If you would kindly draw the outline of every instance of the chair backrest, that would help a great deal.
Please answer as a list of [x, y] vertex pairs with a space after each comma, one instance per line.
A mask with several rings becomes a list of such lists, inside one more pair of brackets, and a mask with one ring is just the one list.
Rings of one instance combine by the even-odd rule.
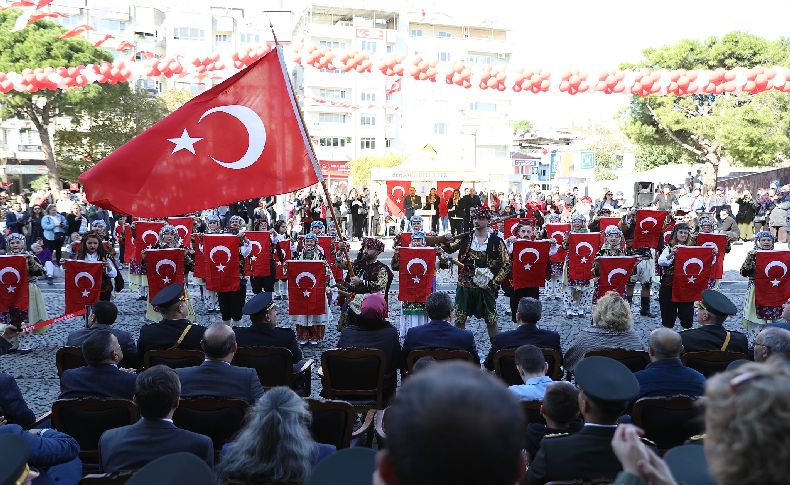
[[58, 400], [53, 403], [51, 419], [53, 428], [74, 437], [80, 445], [80, 455], [83, 461], [95, 462], [98, 456], [98, 442], [102, 433], [107, 430], [133, 424], [139, 419], [139, 413], [135, 403], [129, 400], [92, 397], [87, 398]]
[[715, 350], [713, 351], [708, 351], [688, 352], [681, 355], [681, 359], [683, 364], [700, 372], [707, 378], [719, 372], [725, 371], [728, 365], [733, 361], [742, 359], [747, 360], [749, 359], [745, 353]]
[[173, 422], [177, 427], [207, 436], [212, 439], [215, 452], [219, 453], [223, 445], [233, 439], [245, 423], [246, 416], [249, 405], [246, 401], [238, 399], [211, 397], [194, 397], [181, 399], [173, 417]]
[[525, 400], [521, 402], [525, 415], [527, 424], [531, 423], [535, 423], [546, 424], [545, 418], [543, 416], [540, 412], [540, 408], [542, 404], [542, 401], [536, 400]]
[[271, 347], [258, 346], [254, 347], [239, 347], [232, 361], [233, 365], [255, 369], [262, 386], [266, 389], [278, 386], [290, 386], [293, 369], [293, 354], [289, 349], [281, 347]]
[[541, 348], [542, 352], [549, 367], [548, 374], [552, 380], [557, 381], [562, 380], [563, 374], [563, 358], [559, 351], [551, 348]]
[[82, 367], [87, 365], [80, 347], [65, 346], [58, 349], [56, 353], [55, 359], [58, 377], [62, 377], [63, 373], [67, 370]]
[[692, 436], [703, 432], [704, 426], [701, 407], [697, 403], [697, 398], [688, 396], [672, 396], [670, 397], [648, 397], [637, 400], [633, 407], [631, 415], [634, 423], [645, 431], [645, 436], [656, 443], [659, 450], [664, 450], [681, 445]]
[[383, 407], [383, 391], [386, 356], [381, 349], [369, 349], [347, 348], [345, 349], [331, 349], [324, 351], [321, 358], [324, 381], [323, 391], [327, 398], [334, 399], [363, 399], [375, 401], [377, 409]]
[[143, 363], [144, 368], [149, 368], [156, 365], [165, 365], [173, 369], [196, 366], [200, 365], [205, 359], [203, 352], [197, 350], [175, 349], [168, 349], [166, 350], [150, 350], [145, 353]]
[[[517, 385], [524, 384], [516, 366], [515, 357], [516, 348], [511, 349], [503, 349], [496, 352], [493, 359], [495, 370], [495, 374], [508, 385]], [[542, 351], [545, 359], [548, 365], [548, 370], [547, 375], [556, 381], [562, 379], [562, 370], [561, 366], [562, 360], [561, 355], [555, 349], [543, 348]]]
[[83, 476], [78, 483], [81, 485], [118, 485], [125, 484], [136, 471], [122, 471], [124, 472], [112, 473], [90, 474]]
[[593, 350], [586, 353], [584, 357], [597, 356], [602, 356], [611, 358], [619, 361], [628, 367], [633, 373], [644, 369], [650, 362], [649, 354], [645, 351], [637, 350], [631, 350], [619, 348], [613, 348], [611, 349], [605, 349]]
[[409, 352], [407, 359], [407, 371], [410, 373], [416, 361], [423, 357], [429, 356], [438, 361], [449, 360], [462, 360], [475, 364], [474, 358], [469, 351], [458, 349], [451, 349], [435, 348], [433, 349], [420, 349]]
[[350, 403], [345, 401], [316, 399], [308, 398], [307, 402], [312, 414], [312, 422], [310, 428], [311, 434], [316, 442], [333, 445], [338, 449], [349, 448], [356, 418], [356, 411]]

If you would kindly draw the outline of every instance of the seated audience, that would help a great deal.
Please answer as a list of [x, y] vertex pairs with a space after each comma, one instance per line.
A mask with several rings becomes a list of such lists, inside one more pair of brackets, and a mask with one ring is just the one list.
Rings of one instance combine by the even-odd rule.
[[680, 333], [682, 340], [684, 352], [709, 351], [720, 350], [724, 351], [748, 353], [748, 343], [746, 335], [740, 332], [726, 330], [723, 325], [728, 316], [737, 314], [737, 307], [723, 294], [715, 290], [705, 290], [702, 294], [702, 301], [697, 303], [696, 321], [701, 325], [696, 328], [686, 330]]
[[700, 396], [704, 394], [705, 378], [701, 373], [694, 369], [684, 366], [680, 359], [683, 348], [680, 334], [669, 328], [657, 328], [651, 332], [648, 341], [648, 351], [651, 361], [644, 370], [639, 371], [634, 374], [640, 385], [639, 393], [636, 398], [648, 397], [682, 395], [691, 396]]
[[542, 416], [546, 419], [546, 424], [540, 423], [528, 423], [526, 438], [527, 443], [525, 448], [531, 460], [535, 457], [545, 436], [551, 436], [559, 433], [570, 434], [581, 429], [582, 424], [579, 418], [578, 391], [573, 384], [563, 381], [558, 381], [548, 385], [540, 410]]
[[116, 336], [108, 330], [100, 330], [94, 332], [82, 342], [82, 352], [87, 365], [82, 367], [66, 370], [61, 377], [61, 388], [60, 399], [66, 399], [90, 396], [124, 399], [132, 399], [135, 391], [136, 374], [119, 369], [119, 363], [124, 356]]
[[180, 284], [173, 284], [164, 288], [151, 300], [151, 304], [163, 317], [161, 322], [143, 325], [140, 329], [140, 335], [138, 341], [138, 352], [141, 360], [148, 350], [178, 349], [199, 350], [205, 327], [190, 322], [187, 318], [189, 310], [184, 296], [184, 286]]
[[379, 451], [374, 478], [375, 484], [444, 485], [467, 484], [514, 485], [524, 476], [525, 463], [522, 452], [524, 441], [523, 433], [525, 422], [523, 412], [517, 400], [497, 379], [468, 363], [460, 362], [438, 362], [409, 377], [398, 392], [384, 419], [384, 426], [387, 436], [387, 448]]
[[[60, 483], [69, 484], [78, 483], [82, 476], [82, 463], [79, 457], [80, 448], [76, 439], [64, 433], [59, 432], [53, 429], [38, 429], [26, 430], [15, 424], [0, 425], [0, 438], [14, 442], [15, 447], [21, 445], [20, 440], [28, 450], [26, 462], [30, 467], [34, 467], [37, 471], [28, 477], [32, 478], [38, 472], [38, 478], [33, 482], [18, 482], [14, 481], [1, 483], [30, 483], [43, 484]], [[0, 462], [5, 463], [10, 451], [4, 448], [0, 441], [0, 450], [3, 456]]]
[[181, 397], [210, 396], [241, 399], [251, 403], [255, 402], [264, 392], [257, 373], [255, 369], [244, 367], [232, 366], [231, 362], [237, 350], [236, 336], [231, 326], [221, 323], [214, 323], [206, 329], [201, 344], [205, 357], [204, 362], [198, 366], [176, 369], [181, 385]]
[[553, 481], [565, 481], [599, 479], [614, 479], [622, 467], [612, 450], [611, 443], [617, 424], [617, 420], [624, 412], [628, 404], [638, 394], [639, 386], [632, 372], [622, 363], [606, 357], [589, 357], [583, 359], [577, 364], [575, 373], [576, 383], [580, 390], [578, 399], [580, 411], [585, 423], [581, 430], [571, 435], [556, 435], [552, 438], [544, 437], [539, 450], [528, 469], [526, 484], [543, 484]]
[[0, 372], [0, 415], [4, 415], [4, 419], [9, 424], [17, 424], [26, 429], [35, 422], [36, 417], [31, 409], [28, 406], [14, 378], [4, 372]]
[[426, 311], [429, 319], [429, 323], [409, 329], [404, 340], [402, 355], [402, 368], [406, 370], [406, 360], [411, 350], [428, 349], [457, 349], [469, 351], [478, 365], [479, 363], [479, 356], [477, 352], [473, 334], [469, 331], [458, 328], [452, 323], [452, 316], [454, 304], [448, 293], [437, 292], [429, 295], [426, 301]]
[[780, 320], [774, 323], [769, 326], [783, 328], [790, 331], [790, 298], [782, 305], [782, 312]]
[[633, 316], [629, 305], [620, 295], [610, 292], [601, 297], [594, 308], [592, 317], [593, 325], [583, 328], [574, 342], [564, 356], [564, 365], [566, 369], [573, 370], [576, 364], [584, 357], [586, 353], [595, 350], [613, 349], [618, 348], [630, 350], [644, 350], [644, 346], [639, 336], [633, 329]]
[[249, 327], [233, 326], [238, 347], [279, 347], [286, 348], [291, 351], [294, 365], [302, 359], [302, 351], [297, 342], [294, 331], [289, 328], [277, 327], [277, 320], [276, 309], [271, 292], [261, 292], [251, 298], [242, 309], [242, 313], [249, 316], [251, 324]]
[[790, 330], [777, 327], [766, 327], [754, 338], [754, 360], [757, 362], [763, 362], [772, 357], [780, 359], [786, 362], [790, 360]]
[[275, 387], [263, 395], [250, 411], [248, 423], [240, 432], [236, 440], [223, 446], [221, 462], [218, 466], [218, 473], [224, 483], [307, 484], [312, 468], [321, 460], [335, 451], [335, 446], [317, 443], [312, 438], [309, 427], [312, 417], [305, 401], [294, 392], [286, 387]]
[[215, 474], [203, 461], [190, 453], [178, 452], [154, 460], [136, 472], [126, 481], [126, 485], [168, 485], [180, 483], [192, 485], [217, 485]]
[[138, 365], [136, 344], [132, 336], [129, 332], [112, 327], [116, 320], [118, 315], [118, 310], [115, 304], [109, 301], [98, 301], [93, 305], [85, 328], [78, 329], [69, 333], [66, 342], [66, 346], [81, 347], [86, 338], [96, 332], [101, 331], [108, 330], [115, 335], [119, 343], [125, 359], [124, 364], [131, 367]]
[[517, 369], [524, 383], [520, 385], [510, 385], [509, 390], [521, 400], [543, 400], [544, 395], [548, 386], [553, 382], [551, 378], [545, 375], [548, 369], [548, 365], [541, 350], [537, 347], [533, 345], [522, 345], [516, 349], [515, 356], [515, 361]]
[[499, 333], [494, 339], [490, 350], [485, 360], [485, 367], [490, 370], [494, 370], [494, 356], [498, 350], [514, 348], [524, 345], [530, 344], [540, 348], [551, 348], [561, 353], [559, 333], [552, 331], [538, 328], [538, 323], [542, 315], [542, 306], [539, 300], [529, 297], [523, 297], [519, 302], [516, 315], [517, 329]]
[[163, 365], [157, 365], [145, 370], [137, 376], [134, 399], [142, 418], [137, 423], [109, 430], [103, 433], [99, 441], [99, 453], [101, 467], [105, 473], [112, 473], [124, 470], [136, 470], [158, 457], [177, 452], [189, 452], [204, 460], [209, 467], [213, 467], [214, 456], [212, 440], [206, 436], [177, 428], [171, 421], [180, 397], [180, 383], [175, 371]]
[[338, 348], [369, 348], [382, 350], [387, 357], [385, 376], [385, 399], [394, 393], [397, 382], [397, 370], [401, 360], [401, 349], [397, 329], [390, 324], [385, 318], [386, 310], [386, 303], [381, 293], [374, 293], [367, 296], [362, 302], [359, 317], [350, 325], [343, 329], [337, 344]]

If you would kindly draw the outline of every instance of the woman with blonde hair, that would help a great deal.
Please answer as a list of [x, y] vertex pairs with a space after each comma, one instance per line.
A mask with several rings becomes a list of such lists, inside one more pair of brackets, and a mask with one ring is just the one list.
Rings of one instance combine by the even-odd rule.
[[593, 325], [582, 329], [574, 342], [564, 356], [564, 367], [572, 370], [588, 351], [620, 348], [628, 350], [644, 350], [644, 345], [639, 336], [633, 329], [633, 316], [630, 306], [626, 300], [614, 292], [609, 292], [600, 298], [594, 308], [592, 317]]

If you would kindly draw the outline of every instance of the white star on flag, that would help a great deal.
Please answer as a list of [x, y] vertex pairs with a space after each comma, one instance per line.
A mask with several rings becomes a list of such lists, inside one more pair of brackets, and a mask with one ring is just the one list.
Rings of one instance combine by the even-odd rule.
[[399, 198], [397, 199], [396, 200], [397, 203], [401, 203], [402, 200]]
[[188, 133], [187, 129], [184, 129], [182, 135], [178, 138], [171, 138], [167, 140], [175, 144], [175, 145], [171, 154], [174, 154], [181, 150], [186, 150], [190, 152], [194, 155], [196, 154], [194, 147], [195, 143], [202, 140], [204, 138], [198, 138], [190, 137]]
[[771, 281], [773, 287], [774, 286], [779, 286], [780, 282], [780, 281], [775, 279]]
[[219, 272], [224, 272], [225, 266], [226, 265], [220, 264], [217, 266], [216, 267]]
[[258, 260], [257, 259], [257, 256], [251, 256], [251, 260], [254, 261]]
[[696, 279], [694, 276], [692, 276], [688, 278], [689, 283], [695, 283]]
[[414, 283], [417, 284], [421, 283], [420, 282], [420, 278], [417, 276], [416, 276], [412, 278]]
[[530, 270], [531, 268], [531, 264], [525, 264], [524, 266], [525, 270]]
[[7, 290], [9, 294], [14, 292], [15, 291], [15, 287], [11, 286], [7, 287]]
[[649, 232], [650, 231], [646, 230], [641, 231], [644, 233], [642, 234], [649, 234]]
[[88, 290], [83, 290], [82, 292], [82, 296], [85, 298], [86, 298], [90, 295], [89, 294]]
[[164, 277], [163, 279], [163, 283], [167, 284], [171, 281], [169, 277]]
[[585, 263], [589, 260], [585, 257], [582, 257], [580, 261], [580, 262], [584, 264]]
[[303, 293], [304, 297], [309, 297], [310, 295], [310, 291], [306, 290]]

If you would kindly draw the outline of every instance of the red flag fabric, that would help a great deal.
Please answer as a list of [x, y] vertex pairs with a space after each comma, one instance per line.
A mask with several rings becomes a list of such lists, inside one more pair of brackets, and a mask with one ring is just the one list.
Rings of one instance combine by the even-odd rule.
[[591, 233], [575, 233], [571, 232], [569, 236], [568, 253], [569, 257], [568, 270], [568, 278], [572, 280], [589, 280], [593, 278], [592, 272], [592, 268], [595, 256], [600, 248], [600, 238], [599, 233], [595, 232]]
[[289, 315], [306, 315], [311, 316], [324, 314], [327, 310], [325, 293], [326, 289], [326, 270], [324, 261], [308, 260], [288, 260], [288, 275]]
[[696, 238], [697, 245], [705, 247], [718, 247], [718, 254], [714, 256], [713, 266], [711, 274], [711, 279], [721, 279], [723, 276], [723, 265], [726, 252], [728, 238], [725, 234], [705, 233], [699, 233]]
[[545, 287], [546, 271], [549, 258], [550, 242], [545, 240], [533, 241], [520, 239], [514, 242], [512, 257], [513, 261], [512, 268], [512, 281], [514, 289], [530, 288]]
[[559, 246], [557, 253], [549, 258], [551, 263], [559, 263], [564, 262], [565, 258], [567, 255], [567, 250], [562, 248], [566, 234], [571, 230], [571, 224], [546, 224], [544, 227], [547, 237], [556, 240]]
[[8, 255], [6, 256], [0, 256], [0, 312], [9, 312], [10, 308], [17, 308], [23, 311], [27, 311], [29, 305], [27, 259], [25, 255]]
[[448, 201], [452, 199], [454, 189], [460, 189], [463, 181], [437, 181], [437, 191], [440, 197], [439, 212], [440, 217], [444, 217], [448, 215]]
[[248, 275], [256, 277], [266, 277], [271, 276], [271, 233], [264, 231], [246, 231], [245, 235], [251, 243], [252, 247], [251, 253], [247, 260]]
[[292, 258], [291, 241], [289, 240], [283, 240], [278, 242], [278, 257], [275, 259], [276, 279], [283, 280], [287, 278], [287, 272], [284, 263]]
[[161, 289], [169, 285], [178, 283], [183, 285], [184, 281], [184, 260], [185, 250], [180, 248], [174, 248], [170, 249], [150, 249], [146, 251], [145, 256], [147, 278], [149, 286], [149, 302], [156, 296]]
[[713, 253], [711, 248], [696, 246], [678, 246], [674, 259], [674, 273], [672, 291], [672, 302], [694, 302], [702, 300], [701, 294], [707, 287], [713, 264]]
[[676, 224], [676, 223], [673, 219], [668, 226], [664, 229], [663, 235], [663, 239], [664, 245], [667, 245], [671, 237], [672, 231], [673, 231]]
[[228, 292], [240, 290], [239, 240], [238, 236], [229, 234], [208, 234], [204, 236], [203, 247], [204, 256], [207, 264], [206, 281], [206, 289], [217, 292]]
[[[281, 46], [272, 51], [228, 79], [199, 95], [112, 153], [80, 176], [88, 201], [110, 210], [146, 217], [161, 217], [192, 212], [261, 196], [288, 193], [323, 181], [318, 164], [298, 114], [296, 102], [288, 79]], [[217, 190], [217, 187], [233, 187], [233, 190]], [[175, 185], [183, 190], [172, 190]]]
[[327, 262], [331, 265], [335, 262], [336, 256], [333, 252], [334, 242], [334, 237], [330, 236], [318, 236], [317, 239], [318, 246], [323, 250]]
[[135, 251], [134, 258], [137, 263], [140, 264], [142, 260], [142, 252], [144, 249], [153, 247], [158, 242], [159, 232], [164, 225], [165, 224], [162, 222], [136, 221], [135, 226], [135, 234], [134, 241]]
[[188, 249], [192, 247], [192, 243], [191, 238], [194, 221], [191, 217], [172, 217], [167, 219], [168, 223], [169, 224], [175, 227], [181, 240], [181, 246]]
[[102, 283], [104, 262], [91, 262], [72, 260], [65, 260], [65, 313], [69, 313], [84, 309], [86, 306], [94, 304], [99, 299]]
[[207, 268], [206, 259], [203, 252], [203, 234], [196, 234], [195, 241], [194, 251], [195, 255], [195, 263], [193, 273], [195, 277], [203, 279], [205, 281], [207, 272]]
[[90, 25], [82, 24], [60, 35], [59, 38], [63, 39], [67, 39], [75, 37], [82, 33], [90, 30], [94, 30]]
[[389, 214], [393, 217], [404, 217], [404, 202], [409, 189], [411, 186], [411, 182], [407, 181], [386, 181], [387, 192], [386, 209]]
[[400, 242], [401, 246], [399, 247], [409, 247], [412, 237], [412, 233], [410, 232], [402, 232], [400, 235]]
[[643, 209], [639, 209], [636, 214], [634, 236], [632, 246], [634, 248], [657, 248], [659, 240], [663, 232], [663, 227], [668, 211], [663, 210]]
[[600, 228], [599, 228], [601, 244], [603, 244], [605, 239], [605, 231], [608, 227], [612, 226], [619, 227], [620, 217], [601, 217], [600, 220]]
[[599, 298], [609, 291], [613, 291], [619, 294], [624, 293], [627, 282], [629, 281], [637, 261], [636, 256], [603, 256], [599, 258], [599, 268], [598, 293], [597, 298]]
[[507, 219], [503, 221], [503, 229], [504, 239], [515, 235], [515, 229], [516, 225], [520, 222], [525, 222], [530, 221], [534, 224], [537, 220], [534, 218], [529, 217], [525, 218], [513, 218]]
[[780, 306], [790, 299], [790, 278], [788, 269], [790, 265], [790, 250], [775, 250], [771, 251], [756, 251], [755, 287], [755, 305], [771, 307]]
[[400, 261], [399, 274], [399, 286], [398, 299], [403, 302], [417, 302], [424, 303], [432, 291], [436, 258], [436, 249], [431, 247], [410, 248], [406, 247], [398, 248]]

